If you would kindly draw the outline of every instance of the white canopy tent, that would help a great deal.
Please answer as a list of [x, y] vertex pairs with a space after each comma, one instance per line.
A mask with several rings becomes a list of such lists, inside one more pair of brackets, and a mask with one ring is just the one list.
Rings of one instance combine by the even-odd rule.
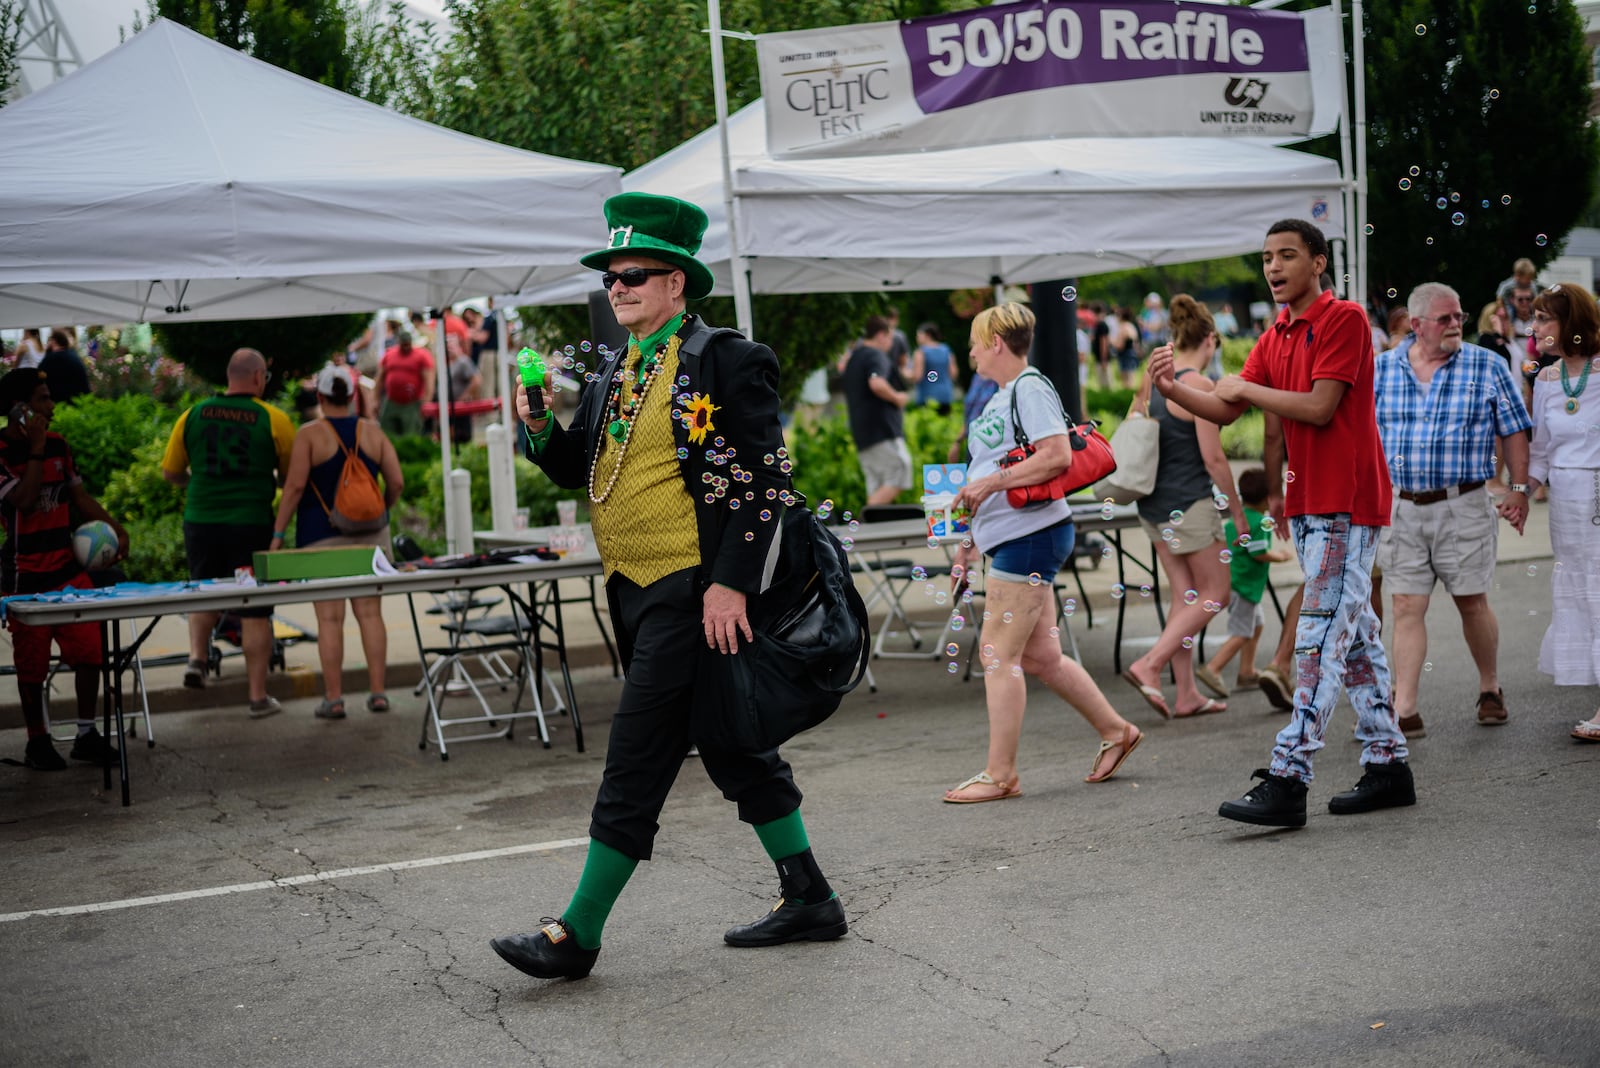
[[[0, 327], [133, 322], [190, 322], [445, 306], [466, 298], [510, 292], [570, 274], [577, 256], [606, 242], [601, 203], [620, 190], [620, 169], [522, 151], [411, 119], [260, 62], [169, 21], [161, 20], [76, 73], [0, 112]], [[457, 508], [446, 508], [451, 549], [467, 542]], [[441, 451], [447, 478], [452, 464], [447, 419], [442, 419]], [[447, 375], [437, 375], [441, 410], [447, 402]], [[435, 353], [445, 352], [442, 326]]]
[[[995, 279], [1018, 284], [1146, 265], [1188, 262], [1257, 250], [1269, 223], [1286, 216], [1314, 219], [1332, 236], [1343, 236], [1342, 181], [1338, 162], [1256, 141], [1189, 138], [1057, 139], [912, 154], [827, 160], [777, 161], [766, 155], [763, 105], [760, 99], [729, 118], [729, 143], [739, 239], [755, 293], [785, 293], [939, 289], [981, 285]], [[712, 128], [622, 178], [624, 189], [674, 194], [702, 205], [712, 220], [700, 255], [717, 276], [717, 294], [731, 293], [730, 256], [717, 130]], [[581, 271], [560, 283], [526, 288], [513, 299], [521, 304], [580, 302], [597, 283], [593, 272]]]
[[576, 255], [606, 242], [600, 203], [619, 189], [618, 169], [522, 151], [413, 120], [257, 61], [169, 21], [159, 20], [131, 40], [70, 76], [0, 111], [0, 327], [140, 321], [206, 321], [444, 305], [472, 296], [512, 292], [570, 273]]

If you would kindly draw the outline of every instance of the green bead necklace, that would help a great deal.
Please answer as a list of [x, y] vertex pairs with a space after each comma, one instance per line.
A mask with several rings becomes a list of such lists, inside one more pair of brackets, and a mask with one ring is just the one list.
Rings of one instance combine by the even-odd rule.
[[1566, 362], [1563, 358], [1561, 362], [1561, 384], [1564, 392], [1568, 398], [1565, 403], [1565, 411], [1569, 414], [1576, 414], [1580, 406], [1579, 398], [1586, 388], [1593, 362], [1591, 359], [1586, 359], [1576, 387], [1572, 387]]

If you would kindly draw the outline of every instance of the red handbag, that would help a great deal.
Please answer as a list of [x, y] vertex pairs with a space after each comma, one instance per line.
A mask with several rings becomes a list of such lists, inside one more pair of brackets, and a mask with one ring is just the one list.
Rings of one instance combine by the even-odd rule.
[[[1045, 482], [1007, 488], [1007, 501], [1013, 507], [1020, 508], [1033, 503], [1059, 499], [1097, 482], [1114, 472], [1117, 466], [1110, 442], [1098, 431], [1098, 424], [1090, 419], [1076, 425], [1067, 417], [1071, 461], [1068, 467]], [[1010, 468], [1037, 451], [1020, 423], [1016, 395], [1017, 383], [1013, 382], [1010, 404], [1015, 446], [1000, 461], [1000, 468]], [[1043, 374], [1029, 370], [1017, 379], [1030, 374], [1036, 374], [1060, 401], [1052, 383]]]

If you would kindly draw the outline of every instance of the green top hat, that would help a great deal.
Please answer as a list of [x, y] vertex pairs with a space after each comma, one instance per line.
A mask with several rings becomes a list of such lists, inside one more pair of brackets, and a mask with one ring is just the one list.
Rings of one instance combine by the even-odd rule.
[[708, 224], [707, 214], [696, 205], [675, 197], [633, 192], [610, 197], [604, 204], [604, 212], [610, 232], [609, 246], [582, 256], [579, 263], [592, 269], [605, 271], [613, 257], [630, 253], [663, 261], [683, 270], [686, 275], [685, 297], [698, 300], [711, 292], [715, 281], [710, 270], [695, 257]]

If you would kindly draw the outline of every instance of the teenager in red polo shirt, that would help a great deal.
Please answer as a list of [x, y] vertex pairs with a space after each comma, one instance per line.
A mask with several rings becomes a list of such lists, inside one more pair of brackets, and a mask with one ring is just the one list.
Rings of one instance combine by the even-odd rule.
[[[111, 523], [119, 538], [119, 559], [128, 549], [127, 533], [87, 492], [76, 472], [69, 447], [59, 434], [47, 430], [55, 408], [42, 369], [16, 369], [0, 377], [0, 409], [8, 413], [8, 422], [0, 434], [0, 519], [7, 538], [0, 550], [0, 594], [30, 594], [91, 585], [72, 548], [73, 511], [82, 519], [99, 519]], [[66, 766], [46, 729], [42, 690], [50, 667], [50, 645], [54, 639], [64, 660], [74, 668], [79, 730], [70, 757], [97, 764], [115, 764], [120, 754], [93, 726], [103, 652], [98, 623], [27, 626], [10, 617], [6, 620], [11, 633], [18, 690], [27, 732], [25, 766], [38, 770], [61, 770]]]
[[[1285, 510], [1307, 582], [1295, 637], [1297, 678], [1292, 719], [1278, 735], [1270, 767], [1253, 773], [1261, 782], [1241, 798], [1220, 805], [1220, 816], [1266, 826], [1304, 826], [1312, 756], [1322, 746], [1326, 725], [1343, 685], [1357, 713], [1364, 774], [1355, 787], [1330, 799], [1329, 812], [1346, 815], [1416, 802], [1406, 746], [1392, 707], [1390, 675], [1371, 598], [1371, 572], [1381, 528], [1390, 522], [1391, 489], [1375, 419], [1374, 358], [1366, 316], [1359, 305], [1321, 291], [1320, 279], [1329, 259], [1326, 239], [1319, 227], [1302, 220], [1283, 220], [1270, 227], [1263, 248], [1263, 272], [1281, 311], [1254, 347], [1240, 375], [1224, 377], [1209, 394], [1174, 379], [1170, 346], [1153, 353], [1149, 371], [1162, 394], [1200, 417], [1225, 425], [1253, 406], [1281, 417], [1290, 472]], [[1275, 497], [1281, 496], [1276, 462], [1266, 472]]]

